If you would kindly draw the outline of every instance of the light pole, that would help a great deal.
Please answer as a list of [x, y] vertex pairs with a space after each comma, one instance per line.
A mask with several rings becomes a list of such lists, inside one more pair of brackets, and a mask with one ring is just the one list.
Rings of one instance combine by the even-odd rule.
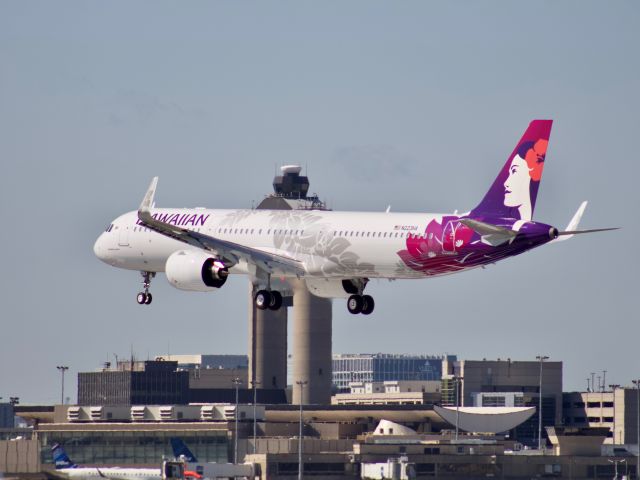
[[64, 404], [64, 378], [65, 372], [70, 368], [67, 366], [59, 366], [55, 367], [61, 372], [61, 404]]
[[298, 455], [299, 464], [298, 469], [298, 480], [303, 480], [303, 458], [302, 460], [303, 445], [303, 387], [309, 382], [300, 380], [295, 383], [300, 386], [300, 394], [299, 417], [299, 432]]
[[235, 423], [234, 446], [234, 464], [238, 464], [238, 418], [239, 414], [238, 410], [239, 400], [239, 387], [242, 383], [241, 379], [237, 377], [232, 380], [232, 382], [235, 386]]
[[618, 384], [611, 384], [610, 383], [609, 388], [611, 388], [613, 393], [613, 429], [612, 427], [613, 433], [613, 437], [612, 442], [614, 446], [616, 443], [616, 402], [615, 395], [616, 389], [620, 387], [620, 385]]
[[455, 437], [456, 443], [459, 439], [459, 417], [460, 395], [460, 382], [464, 378], [459, 376], [454, 376], [454, 380], [456, 391], [456, 414]]
[[541, 436], [542, 432], [542, 380], [543, 362], [550, 358], [547, 356], [538, 355], [540, 356], [536, 356], [536, 359], [539, 360], [540, 365], [539, 376], [539, 405], [538, 414], [539, 418], [538, 433], [538, 450], [542, 450], [542, 440]]
[[636, 479], [640, 478], [640, 379], [631, 380], [636, 387], [638, 395], [637, 396], [637, 432], [636, 442], [638, 446], [638, 453], [636, 461]]
[[624, 463], [627, 461], [624, 459], [612, 459], [614, 460], [608, 459], [609, 462], [614, 464], [615, 471], [614, 480], [618, 480], [619, 479], [618, 474], [618, 464], [620, 463]]
[[257, 393], [257, 386], [261, 382], [254, 380], [251, 382], [253, 390], [253, 453], [256, 454], [257, 452], [257, 448], [256, 444], [257, 440], [257, 424], [256, 415]]

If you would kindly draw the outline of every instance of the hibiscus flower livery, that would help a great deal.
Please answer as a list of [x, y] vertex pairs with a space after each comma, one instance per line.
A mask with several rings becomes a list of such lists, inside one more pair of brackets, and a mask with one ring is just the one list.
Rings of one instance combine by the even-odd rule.
[[428, 275], [437, 275], [449, 273], [466, 268], [464, 256], [471, 251], [468, 247], [474, 239], [474, 234], [473, 230], [460, 222], [458, 216], [444, 216], [440, 222], [435, 219], [429, 222], [423, 235], [410, 235], [406, 240], [406, 249], [396, 252], [405, 264], [414, 270], [422, 272]]
[[523, 232], [530, 227], [538, 191], [543, 171], [551, 127], [551, 121], [534, 121], [517, 144], [482, 201], [466, 216], [443, 216], [441, 221], [434, 219], [429, 222], [423, 235], [410, 235], [406, 240], [406, 248], [397, 252], [404, 263], [412, 269], [428, 275], [439, 275], [453, 272], [487, 263], [489, 259], [498, 259], [504, 256], [507, 245], [503, 242], [493, 243], [488, 241], [460, 220], [471, 219], [512, 231]]

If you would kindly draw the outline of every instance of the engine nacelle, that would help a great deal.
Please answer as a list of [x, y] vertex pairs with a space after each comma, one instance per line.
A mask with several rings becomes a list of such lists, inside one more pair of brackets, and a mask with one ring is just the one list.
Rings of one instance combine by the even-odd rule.
[[173, 253], [167, 260], [165, 268], [165, 273], [170, 284], [177, 289], [189, 291], [198, 291], [205, 292], [214, 290], [223, 286], [227, 279], [228, 273], [228, 268], [219, 260], [203, 252], [185, 250], [181, 250]]

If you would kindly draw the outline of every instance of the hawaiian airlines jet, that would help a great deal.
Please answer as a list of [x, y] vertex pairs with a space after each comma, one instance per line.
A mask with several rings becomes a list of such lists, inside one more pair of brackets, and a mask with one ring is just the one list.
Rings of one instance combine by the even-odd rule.
[[165, 272], [171, 286], [188, 291], [214, 291], [222, 287], [230, 273], [247, 274], [254, 286], [256, 308], [277, 310], [282, 305], [282, 293], [288, 289], [286, 279], [303, 279], [311, 292], [320, 297], [347, 298], [348, 312], [370, 314], [374, 308], [374, 299], [363, 293], [370, 279], [414, 279], [451, 274], [486, 265], [520, 254], [544, 244], [568, 239], [577, 234], [612, 229], [576, 230], [588, 202], [581, 204], [565, 231], [533, 220], [534, 209], [544, 167], [552, 120], [534, 120], [530, 124], [484, 197], [474, 209], [463, 214], [344, 212], [309, 210], [245, 210], [155, 209], [154, 198], [158, 178], [154, 178], [137, 212], [129, 212], [115, 219], [95, 243], [94, 253], [109, 265], [142, 272], [144, 290], [137, 295], [138, 304], [151, 304], [150, 282], [157, 272]]

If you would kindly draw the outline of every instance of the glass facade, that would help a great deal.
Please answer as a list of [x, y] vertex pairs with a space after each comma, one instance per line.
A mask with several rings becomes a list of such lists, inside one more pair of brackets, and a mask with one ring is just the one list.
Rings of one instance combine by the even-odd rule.
[[73, 462], [82, 465], [159, 465], [163, 458], [173, 458], [169, 437], [180, 437], [201, 462], [220, 462], [224, 463], [229, 461], [229, 444], [226, 431], [195, 431], [191, 430], [149, 431], [128, 430], [124, 431], [40, 431], [38, 435], [41, 447], [40, 455], [42, 464], [53, 464], [51, 449], [56, 443], [62, 445]]
[[454, 361], [456, 356], [404, 355], [388, 354], [335, 354], [332, 361], [333, 372], [332, 377], [335, 388], [340, 392], [348, 392], [349, 382], [377, 382], [411, 380], [417, 381], [440, 380], [442, 376], [442, 361], [446, 359]]

